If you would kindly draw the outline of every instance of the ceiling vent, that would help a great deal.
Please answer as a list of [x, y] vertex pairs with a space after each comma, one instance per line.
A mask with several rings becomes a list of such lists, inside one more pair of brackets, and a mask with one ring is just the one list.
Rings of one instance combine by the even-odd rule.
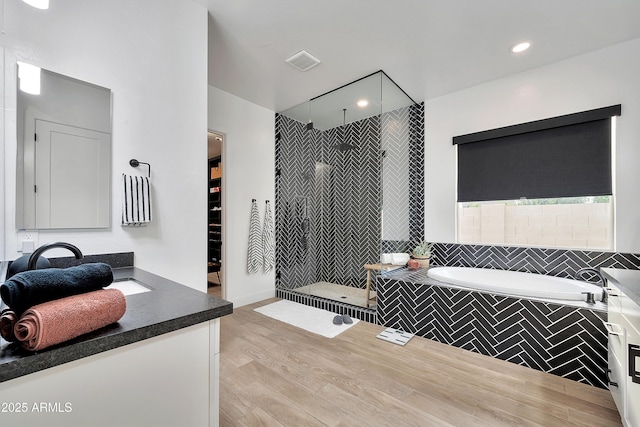
[[299, 52], [286, 59], [286, 62], [292, 65], [301, 71], [306, 71], [315, 66], [319, 64], [321, 61], [306, 51], [304, 50]]

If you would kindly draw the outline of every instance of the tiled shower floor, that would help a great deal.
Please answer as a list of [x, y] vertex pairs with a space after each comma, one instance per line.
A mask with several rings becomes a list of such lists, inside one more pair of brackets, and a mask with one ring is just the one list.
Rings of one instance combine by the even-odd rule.
[[[353, 305], [363, 307], [367, 307], [366, 300], [366, 291], [363, 289], [326, 282], [318, 282], [312, 284], [300, 287], [293, 290], [294, 291], [303, 294], [316, 296]], [[370, 291], [370, 307], [375, 305], [376, 291]]]

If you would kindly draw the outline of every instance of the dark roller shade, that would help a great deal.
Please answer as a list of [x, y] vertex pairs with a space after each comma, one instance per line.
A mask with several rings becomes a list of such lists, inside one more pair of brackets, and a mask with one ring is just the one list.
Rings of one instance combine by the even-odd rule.
[[[612, 195], [611, 148], [611, 116], [620, 114], [620, 106], [615, 106], [612, 114], [606, 108], [592, 111], [478, 133], [495, 137], [470, 141], [467, 135], [453, 139], [458, 145], [458, 202], [546, 198]], [[602, 112], [605, 116], [594, 120], [594, 111]], [[579, 114], [585, 114], [589, 121], [577, 119]], [[563, 125], [561, 119], [567, 117], [571, 124]], [[516, 132], [519, 126], [525, 129], [524, 133]], [[545, 128], [545, 122], [554, 126]]]

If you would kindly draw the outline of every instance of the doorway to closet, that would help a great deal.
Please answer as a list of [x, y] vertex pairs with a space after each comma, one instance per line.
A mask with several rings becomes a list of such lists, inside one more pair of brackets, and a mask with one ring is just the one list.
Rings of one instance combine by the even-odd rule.
[[213, 131], [208, 131], [208, 170], [207, 174], [208, 182], [208, 219], [207, 270], [208, 292], [210, 294], [222, 298], [224, 293], [223, 256], [223, 195], [222, 191], [223, 173], [222, 148], [224, 135]]

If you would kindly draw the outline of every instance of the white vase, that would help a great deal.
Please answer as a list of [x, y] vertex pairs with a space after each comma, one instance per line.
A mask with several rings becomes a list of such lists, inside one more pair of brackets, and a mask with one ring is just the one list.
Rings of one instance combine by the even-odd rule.
[[382, 253], [380, 257], [380, 262], [383, 264], [391, 264], [392, 262], [392, 254], [388, 253]]
[[405, 265], [410, 258], [410, 255], [407, 253], [392, 253], [392, 262], [390, 262], [394, 265]]

